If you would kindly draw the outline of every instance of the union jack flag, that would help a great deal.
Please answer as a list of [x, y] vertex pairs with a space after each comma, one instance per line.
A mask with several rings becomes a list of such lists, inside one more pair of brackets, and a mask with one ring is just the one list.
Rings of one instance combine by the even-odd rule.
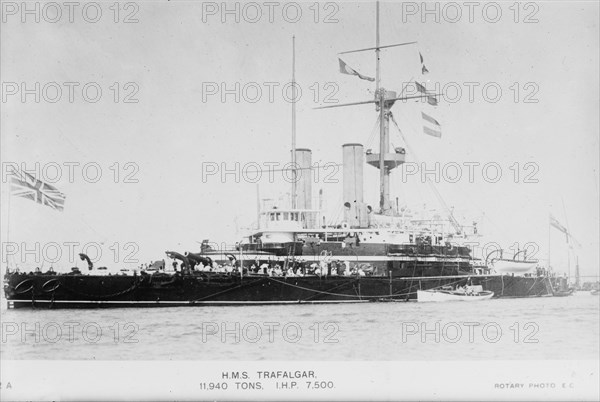
[[13, 172], [10, 185], [11, 195], [29, 199], [40, 204], [48, 206], [59, 211], [63, 211], [66, 196], [54, 187], [37, 179], [30, 174], [19, 169], [18, 169]]

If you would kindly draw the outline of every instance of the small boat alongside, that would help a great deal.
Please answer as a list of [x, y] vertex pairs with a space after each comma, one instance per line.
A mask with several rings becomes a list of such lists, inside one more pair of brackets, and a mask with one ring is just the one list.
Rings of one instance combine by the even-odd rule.
[[481, 285], [477, 286], [470, 286], [458, 287], [455, 289], [444, 287], [439, 289], [425, 290], [417, 290], [417, 302], [434, 302], [457, 301], [478, 301], [491, 299], [494, 295], [494, 292], [490, 291], [484, 291]]
[[564, 297], [573, 295], [574, 291], [573, 287], [565, 290], [554, 290], [553, 295], [555, 297]]

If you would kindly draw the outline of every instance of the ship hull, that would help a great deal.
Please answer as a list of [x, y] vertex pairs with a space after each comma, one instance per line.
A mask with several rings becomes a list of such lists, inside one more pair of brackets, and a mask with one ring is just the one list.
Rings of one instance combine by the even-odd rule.
[[521, 277], [490, 275], [472, 276], [465, 275], [428, 277], [338, 276], [274, 277], [257, 275], [243, 276], [221, 274], [169, 275], [104, 276], [84, 275], [59, 275], [10, 273], [5, 276], [4, 293], [10, 308], [91, 308], [232, 305], [304, 304], [327, 303], [354, 303], [416, 300], [418, 290], [436, 289], [444, 286], [481, 285], [484, 290], [494, 292], [495, 297], [530, 297], [551, 295], [547, 277]]

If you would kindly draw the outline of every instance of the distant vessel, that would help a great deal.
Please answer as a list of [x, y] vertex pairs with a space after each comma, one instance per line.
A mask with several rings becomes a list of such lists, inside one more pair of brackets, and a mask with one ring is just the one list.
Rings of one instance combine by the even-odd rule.
[[[343, 221], [328, 224], [320, 208], [312, 208], [311, 176], [307, 174], [292, 182], [291, 207], [272, 206], [259, 211], [258, 229], [236, 245], [223, 249], [206, 240], [199, 251], [187, 252], [166, 251], [174, 270], [169, 271], [164, 260], [130, 276], [125, 270], [115, 275], [98, 275], [90, 260], [85, 256], [91, 274], [82, 274], [78, 269], [68, 274], [7, 271], [4, 278], [4, 291], [10, 307], [146, 307], [212, 305], [298, 304], [417, 300], [419, 294], [435, 297], [464, 297], [468, 300], [496, 297], [552, 296], [552, 282], [546, 271], [537, 270], [534, 274], [514, 275], [514, 268], [523, 273], [536, 265], [534, 261], [512, 261], [513, 271], [506, 270], [501, 259], [489, 265], [473, 257], [467, 243], [470, 236], [477, 236], [477, 227], [461, 225], [447, 207], [442, 218], [420, 219], [409, 211], [400, 209], [390, 198], [390, 172], [405, 163], [406, 151], [402, 146], [390, 150], [389, 130], [390, 120], [396, 125], [391, 109], [397, 100], [426, 99], [429, 104], [437, 104], [433, 94], [424, 92], [413, 96], [401, 96], [380, 86], [379, 53], [382, 48], [408, 45], [415, 42], [381, 46], [379, 40], [379, 3], [377, 3], [376, 47], [357, 51], [375, 50], [377, 71], [376, 79], [370, 79], [343, 65], [344, 72], [376, 82], [375, 98], [347, 105], [375, 104], [378, 115], [380, 142], [379, 153], [364, 150], [362, 144], [352, 143], [342, 145], [343, 173]], [[363, 192], [363, 168], [366, 163], [378, 169], [380, 174], [379, 208], [366, 205]], [[312, 151], [296, 147], [295, 124], [295, 103], [292, 101], [292, 163], [294, 176], [299, 171], [310, 172], [312, 168]], [[478, 288], [477, 294], [461, 296], [444, 291], [422, 292], [466, 285]], [[295, 62], [291, 80], [295, 84]], [[437, 136], [430, 128], [426, 133]]]
[[482, 286], [467, 286], [454, 289], [450, 288], [446, 288], [427, 290], [421, 290], [417, 291], [417, 302], [436, 302], [459, 301], [479, 301], [491, 299], [494, 295], [494, 293], [490, 291], [484, 291]]

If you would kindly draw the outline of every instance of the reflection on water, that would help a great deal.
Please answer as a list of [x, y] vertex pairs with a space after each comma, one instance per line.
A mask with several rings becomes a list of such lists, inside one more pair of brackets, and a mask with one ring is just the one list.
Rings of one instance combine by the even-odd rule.
[[599, 298], [585, 293], [570, 297], [556, 298], [506, 299], [476, 302], [426, 303], [385, 303], [218, 307], [187, 307], [143, 309], [62, 310], [6, 310], [6, 302], [2, 301], [2, 339], [0, 350], [3, 359], [9, 359], [196, 360], [431, 360], [487, 359], [597, 359], [599, 352]]

